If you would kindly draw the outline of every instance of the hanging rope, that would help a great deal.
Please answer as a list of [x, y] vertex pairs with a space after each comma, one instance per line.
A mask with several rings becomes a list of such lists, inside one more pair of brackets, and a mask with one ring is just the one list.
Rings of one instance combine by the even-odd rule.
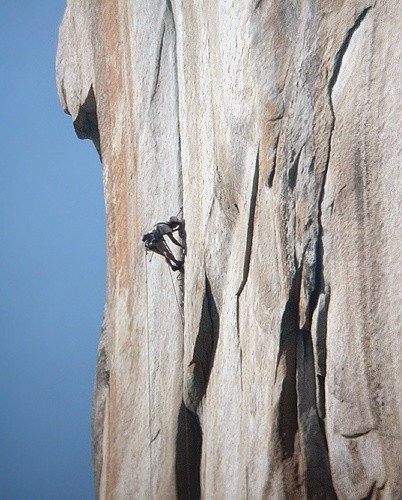
[[[147, 251], [144, 255], [145, 261], [145, 275], [146, 297], [146, 323], [147, 345], [148, 384], [148, 419], [149, 433], [150, 485], [150, 491], [151, 499], [153, 496], [153, 463], [152, 444], [153, 440], [152, 435], [152, 408], [151, 373], [150, 350], [149, 319], [149, 300], [148, 277], [148, 266]], [[188, 420], [186, 408], [184, 412], [185, 428], [185, 440], [187, 468], [187, 484], [188, 492], [190, 495], [191, 480], [190, 476], [189, 451]], [[183, 329], [184, 331], [184, 315], [182, 305], [178, 297], [176, 288], [173, 279], [171, 267], [169, 265], [169, 270], [170, 278], [179, 312]], [[183, 275], [181, 272], [178, 277], [179, 284], [178, 286], [183, 298], [184, 292]], [[178, 216], [182, 212], [183, 208], [181, 208], [177, 215]], [[151, 252], [151, 259], [154, 252]]]
[[152, 445], [152, 421], [151, 414], [152, 410], [151, 387], [151, 378], [150, 355], [150, 347], [149, 324], [149, 312], [148, 289], [148, 275], [147, 256], [145, 253], [145, 275], [146, 297], [146, 321], [147, 343], [147, 358], [148, 380], [148, 414], [149, 436], [149, 442], [150, 464], [150, 493], [152, 499], [153, 485], [153, 468]]
[[[182, 304], [179, 300], [174, 283], [172, 275], [172, 271], [170, 267], [169, 268], [169, 272], [172, 285], [175, 296], [176, 302], [177, 303], [181, 319], [182, 325], [184, 328], [184, 318], [182, 308]], [[177, 279], [179, 283], [179, 289], [182, 294], [184, 293], [183, 282], [183, 275], [181, 272], [177, 278]], [[148, 295], [147, 274], [148, 274], [147, 267], [147, 259], [146, 257], [148, 252], [146, 250], [145, 256], [145, 260], [146, 276], [147, 298], [147, 316], [148, 314]], [[151, 252], [151, 261], [154, 254], [155, 253]]]

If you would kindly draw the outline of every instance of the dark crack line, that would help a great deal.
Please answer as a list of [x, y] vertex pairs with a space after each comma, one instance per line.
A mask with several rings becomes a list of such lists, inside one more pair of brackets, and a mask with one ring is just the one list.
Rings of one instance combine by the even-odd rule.
[[352, 434], [345, 433], [341, 433], [341, 436], [347, 439], [355, 439], [366, 435], [375, 430], [377, 429], [369, 429], [367, 430], [362, 432], [350, 433]]
[[243, 277], [236, 295], [238, 298], [242, 292], [247, 281], [249, 272], [251, 255], [253, 238], [254, 230], [254, 224], [256, 205], [258, 191], [259, 179], [259, 147], [258, 145], [256, 158], [254, 175], [252, 187], [250, 205], [249, 212], [249, 216], [246, 240], [246, 246], [243, 269]]
[[254, 11], [256, 11], [261, 5], [263, 1], [264, 0], [257, 0], [257, 1], [254, 7]]
[[[276, 172], [277, 161], [278, 155], [278, 149], [282, 131], [283, 125], [283, 119], [285, 115], [285, 107], [278, 116], [268, 121], [269, 122], [274, 123], [278, 121], [280, 122], [279, 129], [275, 144], [275, 151], [273, 160], [273, 164], [267, 180], [267, 184], [269, 188], [272, 188], [274, 179]], [[291, 64], [288, 64], [282, 86], [278, 94], [279, 95], [283, 94], [284, 89], [286, 85], [289, 72]]]
[[200, 498], [201, 490], [200, 472], [201, 468], [202, 444], [202, 431], [198, 416], [186, 408], [184, 402], [182, 402], [179, 410], [176, 440], [176, 454], [175, 463], [176, 485], [176, 492], [178, 500], [196, 500]]
[[363, 10], [356, 20], [353, 26], [348, 30], [347, 34], [340, 47], [335, 57], [334, 62], [333, 71], [327, 87], [328, 91], [329, 104], [332, 117], [332, 121], [328, 144], [328, 151], [321, 190], [319, 200], [319, 221], [320, 229], [322, 232], [321, 223], [321, 206], [325, 191], [325, 186], [329, 163], [331, 155], [332, 139], [336, 119], [333, 104], [332, 96], [333, 90], [339, 75], [343, 59], [354, 34], [359, 27], [369, 11], [372, 7], [370, 6]]
[[154, 442], [156, 440], [160, 433], [160, 429], [159, 429], [156, 434], [152, 439], [150, 443], [150, 444]]
[[293, 161], [288, 173], [288, 184], [291, 190], [293, 190], [296, 184], [298, 173], [299, 165], [301, 154], [305, 146], [305, 142], [300, 149], [296, 157]]
[[314, 288], [309, 301], [309, 321], [311, 324], [312, 315], [317, 305], [320, 292], [324, 287], [323, 264], [323, 244], [322, 239], [323, 235], [322, 218], [322, 205], [325, 193], [325, 188], [332, 149], [332, 142], [336, 119], [333, 105], [332, 94], [341, 69], [343, 59], [350, 44], [352, 38], [354, 34], [360, 26], [372, 6], [370, 6], [363, 10], [347, 33], [334, 59], [334, 63], [332, 73], [327, 86], [329, 104], [331, 115], [331, 126], [328, 139], [328, 149], [318, 201], [318, 212], [317, 216], [318, 226], [318, 232], [316, 246], [316, 271]]
[[[177, 32], [175, 18], [172, 5], [171, 0], [166, 0], [166, 9], [171, 17], [174, 36], [174, 72], [176, 84], [177, 94], [176, 98], [177, 102], [177, 122], [178, 144], [178, 159], [180, 167], [180, 172], [179, 187], [181, 195], [181, 206], [184, 206], [183, 199], [183, 171], [182, 148], [181, 132], [180, 115], [180, 97], [179, 86], [177, 54]], [[184, 212], [183, 215], [184, 218]]]
[[173, 18], [173, 10], [171, 0], [166, 0], [166, 6], [170, 13], [171, 13], [171, 14]]
[[282, 315], [280, 331], [280, 341], [276, 364], [274, 381], [276, 384], [279, 366], [282, 358], [286, 350], [286, 345], [290, 336], [295, 336], [299, 330], [298, 327], [299, 320], [297, 312], [300, 301], [300, 297], [301, 283], [303, 260], [302, 265], [297, 267], [295, 275], [289, 292], [289, 296]]
[[273, 118], [268, 119], [267, 122], [268, 123], [273, 123], [278, 122], [283, 119], [284, 113], [282, 112], [277, 116], [276, 116]]
[[332, 120], [328, 143], [328, 150], [321, 188], [319, 199], [319, 228], [322, 233], [321, 221], [322, 209], [321, 205], [324, 197], [326, 180], [330, 158], [331, 157], [332, 141], [336, 118], [334, 110], [332, 96], [333, 90], [339, 75], [343, 59], [350, 44], [352, 37], [361, 24], [368, 12], [372, 7], [370, 6], [363, 10], [356, 20], [353, 26], [348, 31], [334, 59], [333, 71], [327, 87], [328, 93], [329, 105], [331, 112]]
[[197, 412], [198, 407], [206, 393], [213, 366], [219, 338], [219, 314], [207, 275], [205, 275], [205, 288], [198, 333], [194, 347], [192, 360], [189, 366], [194, 365], [193, 379], [187, 393], [186, 404], [183, 399], [179, 412], [176, 443], [176, 478], [177, 496], [179, 500], [198, 499], [200, 495], [200, 482], [202, 447], [202, 428]]
[[329, 81], [328, 87], [328, 91], [330, 100], [330, 104], [332, 113], [334, 113], [332, 103], [332, 92], [335, 84], [339, 75], [342, 64], [343, 59], [346, 52], [350, 44], [352, 38], [354, 34], [360, 26], [372, 6], [370, 6], [365, 9], [360, 14], [353, 25], [348, 31], [345, 38], [342, 43], [335, 57], [334, 61], [334, 65], [332, 75]]
[[276, 140], [275, 149], [272, 167], [268, 177], [267, 183], [269, 188], [272, 188], [273, 183], [276, 171], [277, 156], [279, 143], [281, 129], [280, 129]]
[[246, 284], [249, 275], [250, 263], [254, 230], [254, 225], [256, 205], [259, 181], [259, 145], [258, 145], [255, 164], [254, 178], [253, 179], [251, 194], [247, 232], [246, 241], [246, 245], [243, 269], [243, 277], [236, 295], [236, 320], [237, 336], [239, 344], [240, 358], [240, 373], [241, 391], [243, 392], [242, 360], [243, 361], [242, 349], [240, 341], [240, 327], [239, 323], [240, 309], [240, 296]]
[[362, 500], [370, 500], [373, 498], [377, 497], [377, 495], [375, 495], [375, 492], [383, 489], [384, 485], [379, 487], [377, 484], [377, 481], [374, 481], [368, 493]]
[[[327, 149], [327, 154], [321, 180], [318, 199], [317, 222], [318, 228], [315, 246], [315, 251], [316, 259], [314, 285], [309, 298], [307, 310], [308, 312], [307, 320], [308, 324], [308, 335], [311, 335], [311, 325], [313, 313], [318, 306], [320, 293], [325, 290], [325, 280], [323, 266], [324, 255], [322, 215], [324, 196], [332, 150], [333, 137], [336, 123], [336, 118], [333, 103], [333, 90], [339, 76], [341, 70], [343, 59], [349, 47], [354, 34], [363, 21], [371, 7], [368, 7], [361, 12], [352, 26], [347, 32], [335, 56], [333, 66], [332, 73], [327, 86], [328, 100], [331, 118]], [[318, 424], [322, 432], [323, 445], [326, 450], [328, 449], [326, 437], [325, 426], [317, 411]], [[328, 467], [328, 481], [332, 489], [332, 480], [330, 468]], [[316, 410], [318, 402], [317, 398], [315, 402]], [[297, 398], [302, 399], [299, 393]], [[301, 368], [297, 367], [297, 372]], [[355, 437], [352, 434], [351, 438]]]
[[153, 87], [153, 90], [150, 101], [152, 103], [155, 97], [159, 83], [160, 72], [161, 68], [162, 52], [163, 51], [164, 39], [166, 29], [166, 25], [167, 24], [163, 23], [163, 26], [159, 44], [159, 48], [156, 61], [156, 74]]

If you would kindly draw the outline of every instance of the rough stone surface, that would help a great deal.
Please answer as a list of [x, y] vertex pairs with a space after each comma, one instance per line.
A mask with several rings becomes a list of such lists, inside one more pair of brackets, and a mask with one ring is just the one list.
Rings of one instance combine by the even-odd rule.
[[[401, 244], [401, 5], [399, 0], [246, 0], [241, 2], [172, 0], [69, 0], [60, 31], [56, 73], [62, 106], [71, 115], [79, 137], [93, 139], [103, 163], [107, 225], [107, 301], [98, 358], [93, 417], [94, 466], [97, 495], [101, 499], [169, 498], [239, 499], [293, 498], [402, 499]], [[140, 236], [159, 221], [177, 213], [182, 206], [185, 221], [187, 251], [183, 283], [172, 275], [161, 257], [146, 258]]]

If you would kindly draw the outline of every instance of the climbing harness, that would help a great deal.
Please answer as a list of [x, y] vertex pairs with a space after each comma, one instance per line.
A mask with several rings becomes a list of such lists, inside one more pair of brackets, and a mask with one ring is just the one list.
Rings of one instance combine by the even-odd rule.
[[[147, 233], [143, 234], [142, 238], [146, 251], [151, 251], [164, 257], [167, 263], [173, 271], [182, 271], [184, 260], [178, 260], [173, 251], [167, 243], [164, 236], [167, 236], [172, 243], [185, 251], [185, 243], [183, 244], [173, 236], [173, 233], [177, 231], [183, 242], [185, 242], [185, 236], [184, 221], [175, 216], [171, 216], [167, 222], [160, 222], [156, 224], [152, 230]], [[178, 211], [178, 215], [182, 212], [182, 208]]]

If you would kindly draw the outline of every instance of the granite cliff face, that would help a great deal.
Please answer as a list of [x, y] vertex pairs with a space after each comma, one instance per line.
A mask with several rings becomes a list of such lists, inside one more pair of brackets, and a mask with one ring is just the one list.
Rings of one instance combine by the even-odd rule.
[[[401, 86], [401, 6], [399, 0], [253, 0], [240, 2], [171, 0], [70, 0], [60, 30], [56, 75], [63, 108], [71, 115], [78, 137], [92, 139], [102, 159], [107, 217], [107, 301], [99, 350], [93, 414], [94, 465], [97, 494], [102, 499], [156, 498], [253, 499], [287, 498], [402, 499], [401, 264]], [[140, 237], [157, 222], [177, 213], [182, 206], [185, 223], [187, 251], [183, 281], [176, 280], [161, 256], [147, 257]]]

